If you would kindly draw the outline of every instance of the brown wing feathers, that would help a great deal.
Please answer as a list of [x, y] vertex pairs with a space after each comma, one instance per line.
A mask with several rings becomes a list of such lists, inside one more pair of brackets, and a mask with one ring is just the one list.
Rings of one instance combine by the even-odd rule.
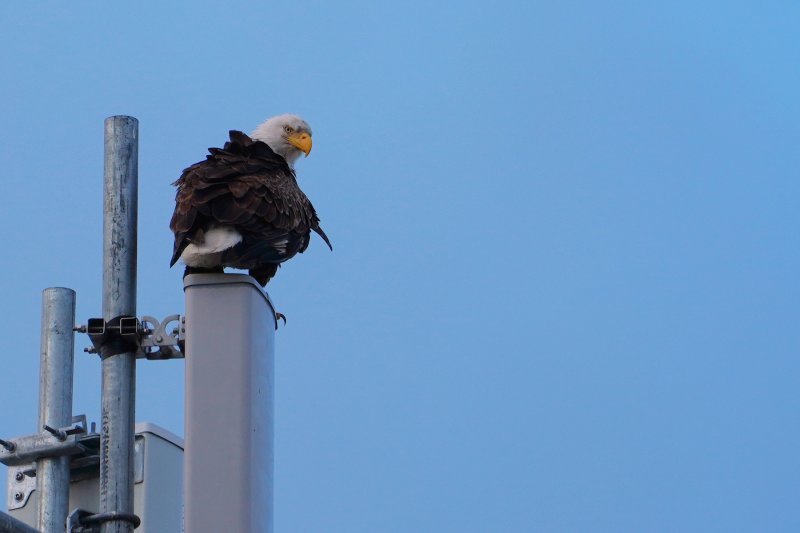
[[212, 147], [206, 159], [187, 168], [176, 182], [176, 206], [170, 225], [175, 235], [174, 251], [170, 265], [174, 265], [189, 242], [202, 242], [203, 232], [213, 225], [234, 225], [244, 238], [242, 242], [224, 254], [225, 266], [253, 269], [262, 278], [268, 274], [267, 281], [276, 269], [268, 265], [282, 262], [307, 249], [311, 229], [317, 232], [330, 247], [330, 242], [319, 226], [319, 220], [311, 203], [298, 187], [294, 174], [283, 158], [274, 153], [265, 143], [253, 140], [242, 132], [230, 131], [230, 141], [221, 149]]

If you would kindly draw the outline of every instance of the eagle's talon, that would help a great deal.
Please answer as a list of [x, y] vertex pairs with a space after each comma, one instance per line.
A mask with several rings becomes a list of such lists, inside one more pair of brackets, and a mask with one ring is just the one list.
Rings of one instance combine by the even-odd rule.
[[276, 324], [276, 331], [278, 327], [278, 322], [279, 320], [283, 320], [284, 324], [284, 326], [286, 326], [287, 322], [286, 316], [283, 314], [279, 312], [275, 312]]

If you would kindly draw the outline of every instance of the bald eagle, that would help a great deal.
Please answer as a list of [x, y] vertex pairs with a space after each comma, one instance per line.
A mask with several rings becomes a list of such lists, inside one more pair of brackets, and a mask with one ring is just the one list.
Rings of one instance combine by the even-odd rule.
[[224, 267], [244, 269], [263, 286], [274, 276], [281, 263], [306, 250], [310, 241], [310, 230], [316, 232], [332, 250], [330, 241], [322, 229], [315, 209], [297, 184], [294, 165], [301, 153], [308, 155], [312, 147], [312, 133], [308, 124], [298, 116], [287, 114], [268, 119], [249, 136], [239, 131], [229, 131], [230, 140], [221, 148], [210, 148], [206, 159], [185, 169], [179, 179], [173, 183], [177, 188], [175, 209], [169, 225], [175, 236], [171, 267], [180, 259], [186, 266], [186, 273], [209, 272], [223, 272]]

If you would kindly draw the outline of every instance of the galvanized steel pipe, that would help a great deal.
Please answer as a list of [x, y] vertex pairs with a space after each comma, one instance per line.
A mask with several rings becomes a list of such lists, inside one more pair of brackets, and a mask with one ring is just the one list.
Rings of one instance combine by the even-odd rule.
[[[0, 533], [46, 533], [27, 525], [4, 512], [0, 512]], [[58, 531], [64, 531], [64, 526], [62, 523], [62, 528]]]
[[[42, 431], [45, 425], [55, 428], [62, 428], [71, 424], [73, 387], [75, 306], [76, 296], [73, 290], [61, 287], [44, 289], [42, 298], [38, 431]], [[69, 456], [37, 459], [36, 470], [38, 502], [37, 517], [37, 528], [45, 533], [63, 531], [68, 512], [69, 490]]]
[[[105, 120], [103, 260], [103, 318], [108, 321], [116, 316], [136, 316], [137, 213], [138, 205], [138, 120], [128, 116], [113, 116]], [[133, 513], [133, 470], [135, 387], [135, 352], [107, 356], [102, 361], [101, 441], [100, 488], [100, 513]], [[101, 533], [126, 533], [134, 531], [132, 523], [121, 519], [102, 523]]]

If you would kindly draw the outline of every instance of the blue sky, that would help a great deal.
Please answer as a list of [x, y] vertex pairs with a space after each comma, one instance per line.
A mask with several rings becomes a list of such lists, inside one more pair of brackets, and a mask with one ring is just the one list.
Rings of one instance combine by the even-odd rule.
[[[1, 317], [6, 333], [0, 385], [1, 436], [25, 435], [35, 430], [41, 289], [64, 285], [77, 290], [80, 319], [100, 313], [102, 138], [105, 117], [124, 113], [140, 119], [139, 314], [162, 316], [183, 311], [181, 271], [170, 270], [172, 181], [234, 128], [249, 132], [263, 119], [282, 112], [299, 112], [314, 128], [314, 152], [297, 165], [301, 184], [314, 203], [336, 250], [331, 254], [320, 240], [282, 269], [268, 291], [290, 323], [278, 332], [276, 372], [276, 531], [379, 532], [489, 532], [791, 531], [800, 529], [798, 350], [798, 152], [800, 75], [797, 62], [800, 9], [794, 2], [399, 2], [313, 2], [291, 3], [145, 2], [132, 6], [46, 2], [0, 6], [0, 157], [3, 162]], [[182, 434], [183, 363], [140, 363], [136, 416]], [[96, 420], [99, 412], [99, 363], [77, 338], [75, 411]]]

